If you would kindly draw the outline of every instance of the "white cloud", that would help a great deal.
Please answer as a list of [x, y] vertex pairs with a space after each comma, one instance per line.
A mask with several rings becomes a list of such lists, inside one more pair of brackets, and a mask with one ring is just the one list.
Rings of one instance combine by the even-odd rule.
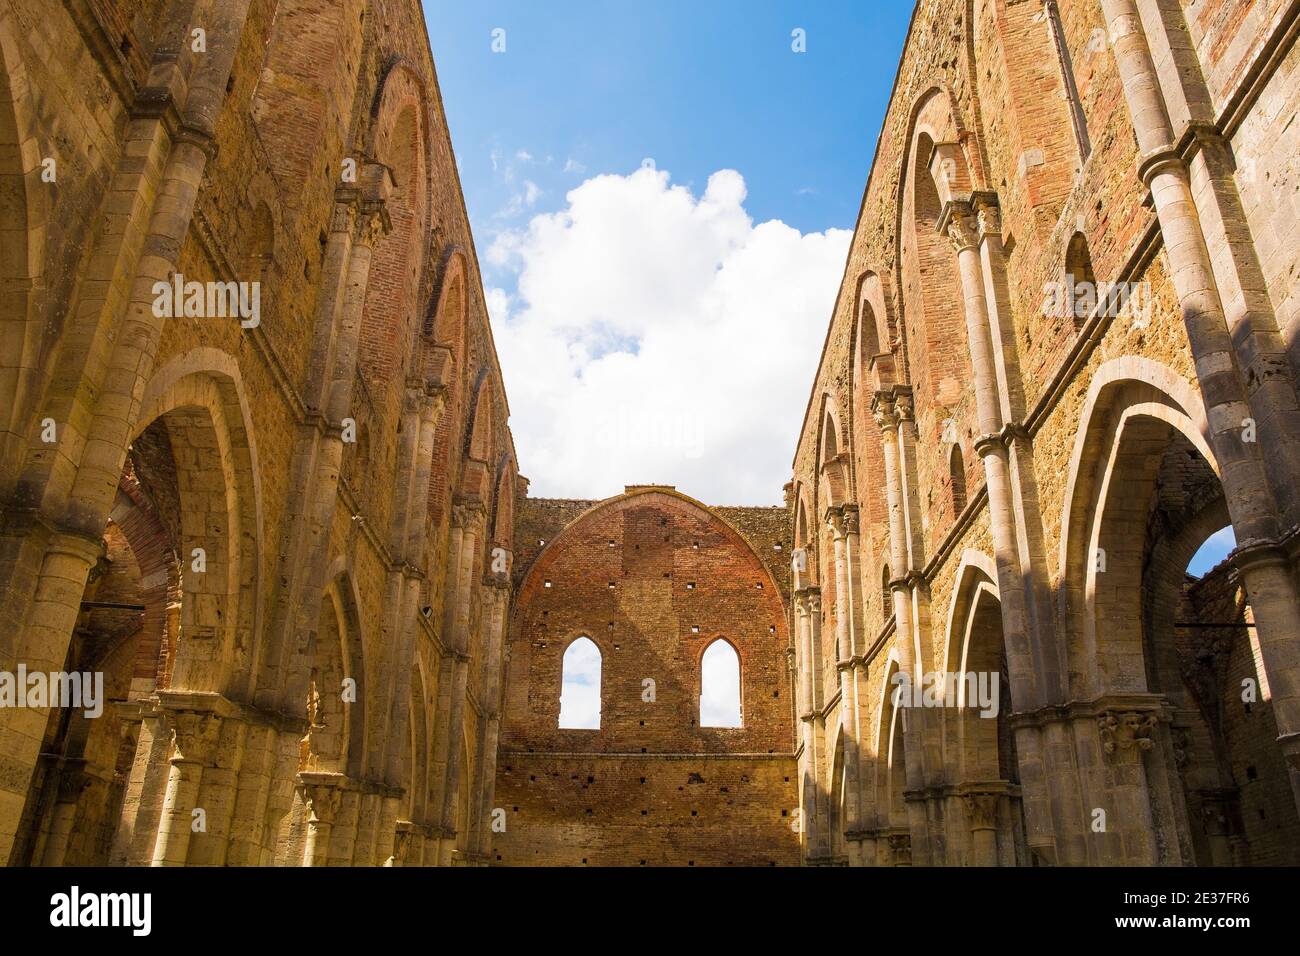
[[523, 184], [523, 191], [515, 193], [504, 207], [496, 213], [497, 218], [512, 218], [535, 206], [538, 199], [543, 195], [544, 191], [534, 182], [526, 179]]
[[522, 162], [531, 162], [534, 158], [530, 152], [525, 149], [521, 149], [516, 152], [516, 159]]
[[563, 172], [581, 174], [586, 172], [586, 166], [572, 158], [568, 158], [563, 168]]
[[525, 229], [502, 232], [487, 251], [489, 263], [518, 271], [517, 296], [494, 290], [488, 296], [511, 403], [512, 423], [522, 471], [532, 480], [531, 493], [541, 496], [606, 497], [633, 483], [667, 483], [712, 504], [779, 504], [851, 234], [843, 229], [805, 235], [777, 220], [755, 225], [744, 210], [746, 187], [741, 174], [725, 169], [712, 175], [702, 197], [671, 183], [667, 172], [644, 167], [627, 176], [597, 175], [568, 193], [565, 210], [535, 216]]

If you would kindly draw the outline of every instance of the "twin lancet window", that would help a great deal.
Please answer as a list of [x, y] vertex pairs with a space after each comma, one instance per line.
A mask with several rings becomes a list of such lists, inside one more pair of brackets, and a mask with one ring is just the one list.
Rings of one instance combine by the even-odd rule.
[[[559, 722], [560, 729], [599, 729], [601, 713], [601, 653], [596, 644], [584, 635], [573, 641], [563, 654]], [[736, 728], [742, 726], [740, 663], [735, 647], [720, 637], [708, 646], [701, 659], [700, 674], [699, 722], [700, 727]], [[636, 692], [641, 694], [642, 688], [638, 685]]]

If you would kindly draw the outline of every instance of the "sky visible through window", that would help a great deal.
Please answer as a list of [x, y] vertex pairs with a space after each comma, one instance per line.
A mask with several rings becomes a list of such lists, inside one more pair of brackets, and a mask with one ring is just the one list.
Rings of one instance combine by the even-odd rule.
[[563, 657], [562, 671], [561, 703], [558, 727], [570, 729], [598, 729], [600, 725], [601, 699], [601, 656], [596, 644], [586, 637], [580, 637], [568, 646]]
[[740, 727], [742, 722], [739, 661], [734, 648], [724, 640], [717, 640], [705, 650], [701, 664], [701, 684], [700, 723], [702, 727]]
[[1235, 535], [1232, 528], [1228, 526], [1211, 535], [1200, 547], [1189, 563], [1186, 573], [1197, 578], [1202, 577], [1223, 561], [1236, 546]]
[[764, 0], [670, 0], [638, 5], [584, 0], [454, 3], [426, 0], [430, 37], [511, 407], [511, 424], [523, 469], [536, 496], [607, 497], [630, 483], [667, 483], [716, 504], [778, 504], [841, 275], [912, 6], [907, 3], [830, 0], [812, 5]]

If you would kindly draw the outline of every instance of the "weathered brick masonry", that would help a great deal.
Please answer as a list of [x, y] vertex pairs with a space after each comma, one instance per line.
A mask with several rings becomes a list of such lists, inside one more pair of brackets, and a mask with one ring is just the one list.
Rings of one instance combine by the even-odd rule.
[[[486, 861], [508, 579], [495, 558], [511, 548], [515, 463], [503, 389], [420, 4], [355, 0], [7, 0], [0, 2], [0, 584], [0, 669], [103, 671], [109, 700], [102, 718], [38, 707], [0, 709], [0, 858], [16, 864], [442, 864]], [[154, 284], [183, 281], [257, 284], [260, 316], [157, 308]]]
[[[1300, 0], [920, 0], [913, 17], [795, 452], [785, 508], [709, 507], [662, 486], [635, 486], [606, 502], [530, 499], [518, 474], [507, 404], [421, 6], [409, 0], [0, 0], [0, 671], [103, 673], [106, 708], [0, 706], [0, 859], [15, 865], [1293, 864], [1300, 861], [1300, 72]], [[601, 650], [600, 728], [558, 727], [564, 649], [581, 636]], [[740, 656], [742, 726], [700, 727], [701, 655], [722, 639]], [[1186, 572], [1203, 541], [1227, 527], [1237, 540], [1229, 561], [1198, 580]], [[925, 698], [892, 693], [938, 672], [972, 676]], [[226, 289], [259, 294], [256, 314], [209, 311]], [[198, 302], [162, 307], [157, 289], [200, 282]]]
[[[797, 449], [791, 486], [794, 544], [804, 568], [794, 582], [804, 862], [857, 864], [1206, 864], [1295, 862], [1300, 774], [1300, 601], [1297, 597], [1300, 441], [1297, 233], [1297, 4], [1134, 0], [921, 0], [913, 16]], [[1001, 707], [987, 719], [950, 692], [916, 706], [891, 694], [900, 675], [915, 684], [937, 671], [999, 677]], [[1211, 534], [1230, 525], [1237, 541], [1232, 567], [1196, 583], [1185, 575], [1191, 557]], [[1097, 291], [1127, 283], [1114, 304]]]
[[[505, 812], [505, 830], [494, 839], [495, 861], [507, 865], [785, 865], [798, 863], [797, 806], [787, 620], [781, 580], [788, 550], [785, 508], [710, 509], [668, 488], [645, 485], [603, 502], [521, 499], [516, 512], [516, 601], [509, 631], [506, 702], [497, 784], [497, 803]], [[566, 729], [558, 727], [563, 655], [570, 643], [582, 636], [594, 641], [601, 653], [600, 729]], [[728, 641], [740, 655], [742, 727], [700, 727], [701, 655], [719, 638]]]

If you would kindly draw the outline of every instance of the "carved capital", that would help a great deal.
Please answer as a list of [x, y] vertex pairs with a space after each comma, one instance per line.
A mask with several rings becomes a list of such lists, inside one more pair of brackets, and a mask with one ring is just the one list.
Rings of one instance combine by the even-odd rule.
[[957, 252], [974, 249], [978, 246], [979, 238], [979, 230], [975, 214], [967, 203], [954, 203], [951, 208], [947, 224], [947, 234]]
[[821, 600], [820, 587], [810, 586], [795, 593], [796, 606], [801, 613], [813, 615], [820, 613]]
[[214, 765], [221, 726], [221, 718], [211, 713], [191, 711], [179, 711], [168, 716], [172, 729], [176, 752], [172, 759], [172, 763], [198, 763], [208, 766]]
[[899, 424], [899, 418], [892, 400], [887, 402], [878, 399], [873, 405], [872, 414], [879, 428], [886, 433], [896, 430]]
[[909, 392], [898, 392], [895, 397], [894, 406], [900, 425], [904, 423], [910, 423], [915, 421], [914, 406], [912, 396]]
[[967, 793], [964, 797], [972, 830], [987, 830], [996, 829], [997, 823], [997, 814], [1000, 797], [998, 793]]
[[335, 233], [352, 234], [355, 228], [357, 216], [357, 204], [358, 194], [355, 189], [345, 188], [336, 189], [335, 198], [335, 204], [331, 215], [330, 232]]
[[457, 501], [453, 504], [451, 520], [452, 527], [468, 530], [475, 530], [486, 518], [486, 510], [482, 501], [476, 498], [465, 498]]
[[978, 224], [979, 237], [982, 242], [989, 235], [1001, 235], [1000, 211], [995, 201], [987, 198], [976, 199], [975, 207]]
[[846, 531], [846, 525], [844, 508], [841, 506], [827, 508], [826, 517], [827, 524], [835, 539], [839, 540], [845, 537]]
[[1139, 751], [1149, 751], [1154, 745], [1152, 734], [1159, 720], [1154, 713], [1108, 711], [1096, 717], [1103, 750], [1106, 754], [1114, 754], [1118, 752], [1135, 748]]
[[858, 506], [847, 504], [842, 507], [845, 530], [845, 534], [851, 536], [859, 534], [859, 511]]
[[390, 216], [384, 204], [379, 202], [364, 202], [355, 222], [354, 233], [354, 245], [373, 248], [383, 236], [387, 234], [392, 228]]
[[299, 782], [304, 799], [308, 804], [312, 821], [317, 823], [332, 824], [339, 809], [343, 788], [344, 778], [342, 774], [313, 772], [304, 772], [299, 774]]
[[900, 834], [896, 833], [888, 836], [890, 850], [896, 865], [911, 865], [911, 835], [904, 833]]

